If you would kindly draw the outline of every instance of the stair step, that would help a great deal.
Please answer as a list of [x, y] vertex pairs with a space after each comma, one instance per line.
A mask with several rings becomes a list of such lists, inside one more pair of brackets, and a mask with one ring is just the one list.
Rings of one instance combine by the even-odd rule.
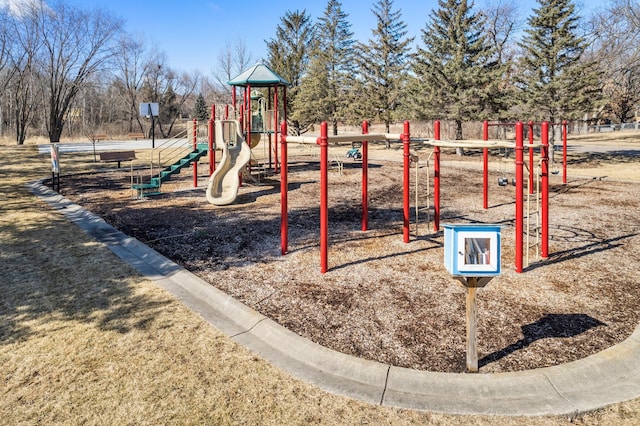
[[207, 152], [208, 144], [198, 144], [198, 149], [191, 152], [187, 155], [161, 171], [158, 176], [152, 177], [150, 183], [144, 184], [138, 184], [132, 185], [132, 189], [135, 189], [139, 191], [139, 195], [143, 197], [154, 195], [160, 195], [161, 191], [145, 192], [152, 190], [159, 190], [161, 183], [171, 179], [172, 174], [179, 174], [184, 167], [190, 166], [193, 162], [198, 160], [204, 156]]
[[132, 185], [132, 188], [135, 189], [140, 190], [151, 189], [155, 189], [159, 187], [157, 184], [151, 183], [147, 183], [149, 184], [136, 184]]

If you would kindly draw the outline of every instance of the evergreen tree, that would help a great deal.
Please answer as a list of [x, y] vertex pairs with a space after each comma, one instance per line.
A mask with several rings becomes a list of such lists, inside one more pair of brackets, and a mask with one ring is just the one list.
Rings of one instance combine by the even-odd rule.
[[315, 36], [316, 40], [308, 73], [302, 78], [300, 94], [294, 100], [294, 112], [291, 117], [302, 121], [309, 121], [316, 122], [325, 120], [331, 124], [333, 134], [336, 135], [338, 123], [346, 118], [351, 90], [351, 80], [354, 76], [353, 34], [350, 30], [351, 25], [347, 20], [347, 14], [343, 12], [340, 1], [334, 0], [328, 0], [324, 15], [320, 18], [316, 28]]
[[[268, 65], [273, 70], [292, 84], [287, 92], [287, 112], [292, 113], [294, 101], [299, 92], [302, 77], [307, 71], [309, 64], [309, 55], [313, 45], [313, 27], [310, 16], [304, 11], [287, 11], [281, 19], [281, 24], [277, 26], [275, 38], [267, 41], [268, 53]], [[297, 120], [290, 120], [294, 131], [297, 135], [311, 123], [301, 122]]]
[[415, 56], [414, 69], [415, 78], [411, 81], [411, 105], [418, 119], [443, 119], [454, 120], [456, 127], [455, 139], [462, 139], [462, 125], [464, 121], [486, 118], [488, 104], [495, 104], [495, 100], [490, 97], [500, 96], [500, 92], [494, 88], [503, 77], [504, 67], [496, 60], [494, 50], [483, 30], [483, 22], [480, 16], [472, 13], [473, 3], [466, 0], [438, 0], [439, 9], [433, 12], [431, 20], [422, 31], [423, 48], [419, 47]]
[[410, 49], [409, 45], [413, 42], [413, 38], [405, 38], [407, 25], [401, 20], [401, 11], [393, 11], [393, 0], [378, 0], [374, 5], [372, 11], [377, 20], [377, 27], [372, 31], [373, 39], [369, 39], [367, 45], [360, 45], [359, 70], [364, 81], [364, 90], [357, 102], [361, 110], [369, 112], [368, 116], [384, 122], [387, 134], [390, 130], [390, 123], [396, 119], [396, 111], [404, 91], [409, 67], [408, 57]]
[[196, 99], [194, 107], [193, 114], [194, 118], [198, 120], [198, 122], [203, 122], [209, 120], [209, 109], [206, 103], [204, 96], [201, 94], [199, 94]]
[[584, 113], [591, 110], [599, 95], [599, 77], [594, 63], [580, 60], [586, 48], [585, 39], [577, 34], [579, 19], [575, 12], [575, 7], [571, 0], [537, 0], [541, 7], [533, 10], [533, 14], [528, 20], [528, 25], [521, 43], [522, 50], [520, 84], [525, 104], [536, 120], [548, 120], [553, 122], [557, 119], [581, 117]]

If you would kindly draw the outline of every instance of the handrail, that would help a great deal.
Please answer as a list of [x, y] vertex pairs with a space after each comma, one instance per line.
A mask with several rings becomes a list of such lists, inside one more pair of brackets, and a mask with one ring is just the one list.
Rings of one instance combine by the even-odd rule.
[[[154, 174], [154, 161], [157, 157], [157, 166], [159, 170], [158, 175], [163, 168], [163, 153], [165, 153], [170, 149], [172, 153], [175, 152], [176, 147], [179, 143], [183, 143], [183, 146], [185, 146], [187, 141], [187, 129], [183, 130], [172, 137], [166, 140], [152, 149], [150, 155], [150, 174], [153, 178]], [[166, 161], [166, 154], [164, 158]]]
[[[154, 168], [158, 168], [157, 175], [160, 179], [162, 170], [189, 154], [193, 149], [192, 128], [187, 128], [158, 145], [151, 151], [150, 158], [150, 173], [152, 177], [155, 175]], [[208, 126], [202, 125], [197, 127], [196, 144], [207, 142], [207, 136]]]

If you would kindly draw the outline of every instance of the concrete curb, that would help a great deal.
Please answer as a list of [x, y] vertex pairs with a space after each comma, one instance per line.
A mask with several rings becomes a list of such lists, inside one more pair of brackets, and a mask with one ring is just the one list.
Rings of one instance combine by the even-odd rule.
[[492, 374], [460, 374], [419, 371], [391, 366], [346, 355], [323, 347], [299, 336], [239, 302], [138, 241], [113, 228], [102, 219], [47, 188], [39, 181], [28, 184], [29, 190], [59, 211], [88, 234], [105, 245], [145, 276], [172, 294], [222, 332], [285, 371], [330, 392], [362, 400], [372, 404], [454, 414], [517, 415], [565, 415], [594, 410], [612, 404], [640, 397], [640, 327], [624, 342], [585, 359], [552, 367], [520, 372]]

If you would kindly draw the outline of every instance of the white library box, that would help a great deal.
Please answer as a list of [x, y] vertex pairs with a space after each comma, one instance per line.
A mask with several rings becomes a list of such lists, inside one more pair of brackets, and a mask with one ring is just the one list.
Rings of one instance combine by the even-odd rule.
[[445, 268], [454, 276], [463, 276], [479, 277], [499, 275], [501, 262], [500, 231], [501, 227], [497, 225], [477, 224], [452, 224], [443, 226], [444, 230]]

